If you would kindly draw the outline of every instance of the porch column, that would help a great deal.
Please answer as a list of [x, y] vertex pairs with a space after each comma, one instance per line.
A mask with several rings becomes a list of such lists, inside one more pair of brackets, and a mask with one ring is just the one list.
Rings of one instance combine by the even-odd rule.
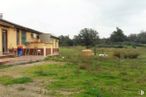
[[51, 44], [51, 55], [53, 55], [53, 46]]
[[44, 57], [46, 57], [46, 46], [44, 46]]
[[2, 55], [2, 30], [0, 28], [0, 55]]

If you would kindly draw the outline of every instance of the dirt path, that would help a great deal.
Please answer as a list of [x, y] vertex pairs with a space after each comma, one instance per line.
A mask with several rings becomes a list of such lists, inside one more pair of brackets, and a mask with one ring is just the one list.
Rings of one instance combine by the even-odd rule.
[[35, 66], [39, 65], [48, 64], [60, 64], [60, 65], [65, 63], [60, 62], [48, 61], [42, 61], [40, 62], [33, 63], [29, 64], [17, 65], [16, 65], [6, 68], [0, 69], [0, 76], [4, 76], [4, 75], [16, 77], [21, 75], [21, 70], [24, 68]]
[[[4, 86], [0, 85], [0, 97], [52, 97], [54, 96], [49, 96], [49, 91], [43, 88], [39, 85], [40, 84], [43, 82], [36, 81], [35, 82], [27, 84], [20, 84], [9, 86]], [[38, 82], [40, 83], [38, 85]]]

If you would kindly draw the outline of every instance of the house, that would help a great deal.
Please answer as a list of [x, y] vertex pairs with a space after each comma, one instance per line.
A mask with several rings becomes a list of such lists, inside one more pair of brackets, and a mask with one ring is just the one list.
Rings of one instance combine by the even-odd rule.
[[20, 25], [7, 21], [3, 19], [0, 19], [0, 55], [13, 54], [17, 54], [17, 49], [18, 45], [22, 45], [23, 47], [23, 55], [42, 55], [46, 56], [51, 55], [58, 55], [59, 53], [59, 39], [56, 37], [50, 34], [43, 33]]

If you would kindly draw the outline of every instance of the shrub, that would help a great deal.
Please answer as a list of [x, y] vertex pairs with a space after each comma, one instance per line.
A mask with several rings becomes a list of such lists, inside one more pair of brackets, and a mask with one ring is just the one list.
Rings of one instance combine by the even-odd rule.
[[97, 47], [100, 48], [125, 48], [125, 46], [121, 44], [122, 45], [116, 44], [98, 44]]
[[116, 45], [118, 46], [114, 46], [114, 48], [124, 48], [124, 46], [122, 45]]
[[130, 52], [124, 55], [125, 58], [135, 59], [138, 58], [139, 54], [140, 53], [134, 52]]
[[134, 50], [127, 50], [126, 49], [122, 50], [114, 51], [113, 55], [114, 57], [127, 59], [127, 58], [131, 59], [135, 59], [139, 57], [140, 54], [136, 51]]

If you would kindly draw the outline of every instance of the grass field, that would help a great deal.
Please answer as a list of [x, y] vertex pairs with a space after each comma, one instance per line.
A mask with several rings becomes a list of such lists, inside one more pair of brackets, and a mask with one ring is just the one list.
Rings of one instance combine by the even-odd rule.
[[[4, 95], [1, 97], [146, 97], [146, 95], [142, 96], [139, 94], [140, 90], [146, 91], [146, 48], [135, 48], [137, 49], [129, 48], [118, 49], [110, 48], [103, 48], [97, 49], [97, 55], [91, 58], [85, 58], [80, 56], [81, 50], [85, 48], [79, 47], [75, 47], [71, 48], [60, 48], [60, 56], [46, 58], [44, 62], [42, 62], [35, 64], [30, 64], [23, 66], [11, 66], [13, 67], [1, 66], [0, 69], [0, 89], [5, 89], [4, 93], [0, 92], [0, 95]], [[132, 51], [138, 52], [141, 55], [135, 59], [123, 59], [125, 58], [120, 59], [113, 57], [113, 53], [115, 50]], [[105, 58], [98, 57], [98, 53], [105, 53], [109, 56]], [[8, 93], [8, 96], [4, 96]]]

